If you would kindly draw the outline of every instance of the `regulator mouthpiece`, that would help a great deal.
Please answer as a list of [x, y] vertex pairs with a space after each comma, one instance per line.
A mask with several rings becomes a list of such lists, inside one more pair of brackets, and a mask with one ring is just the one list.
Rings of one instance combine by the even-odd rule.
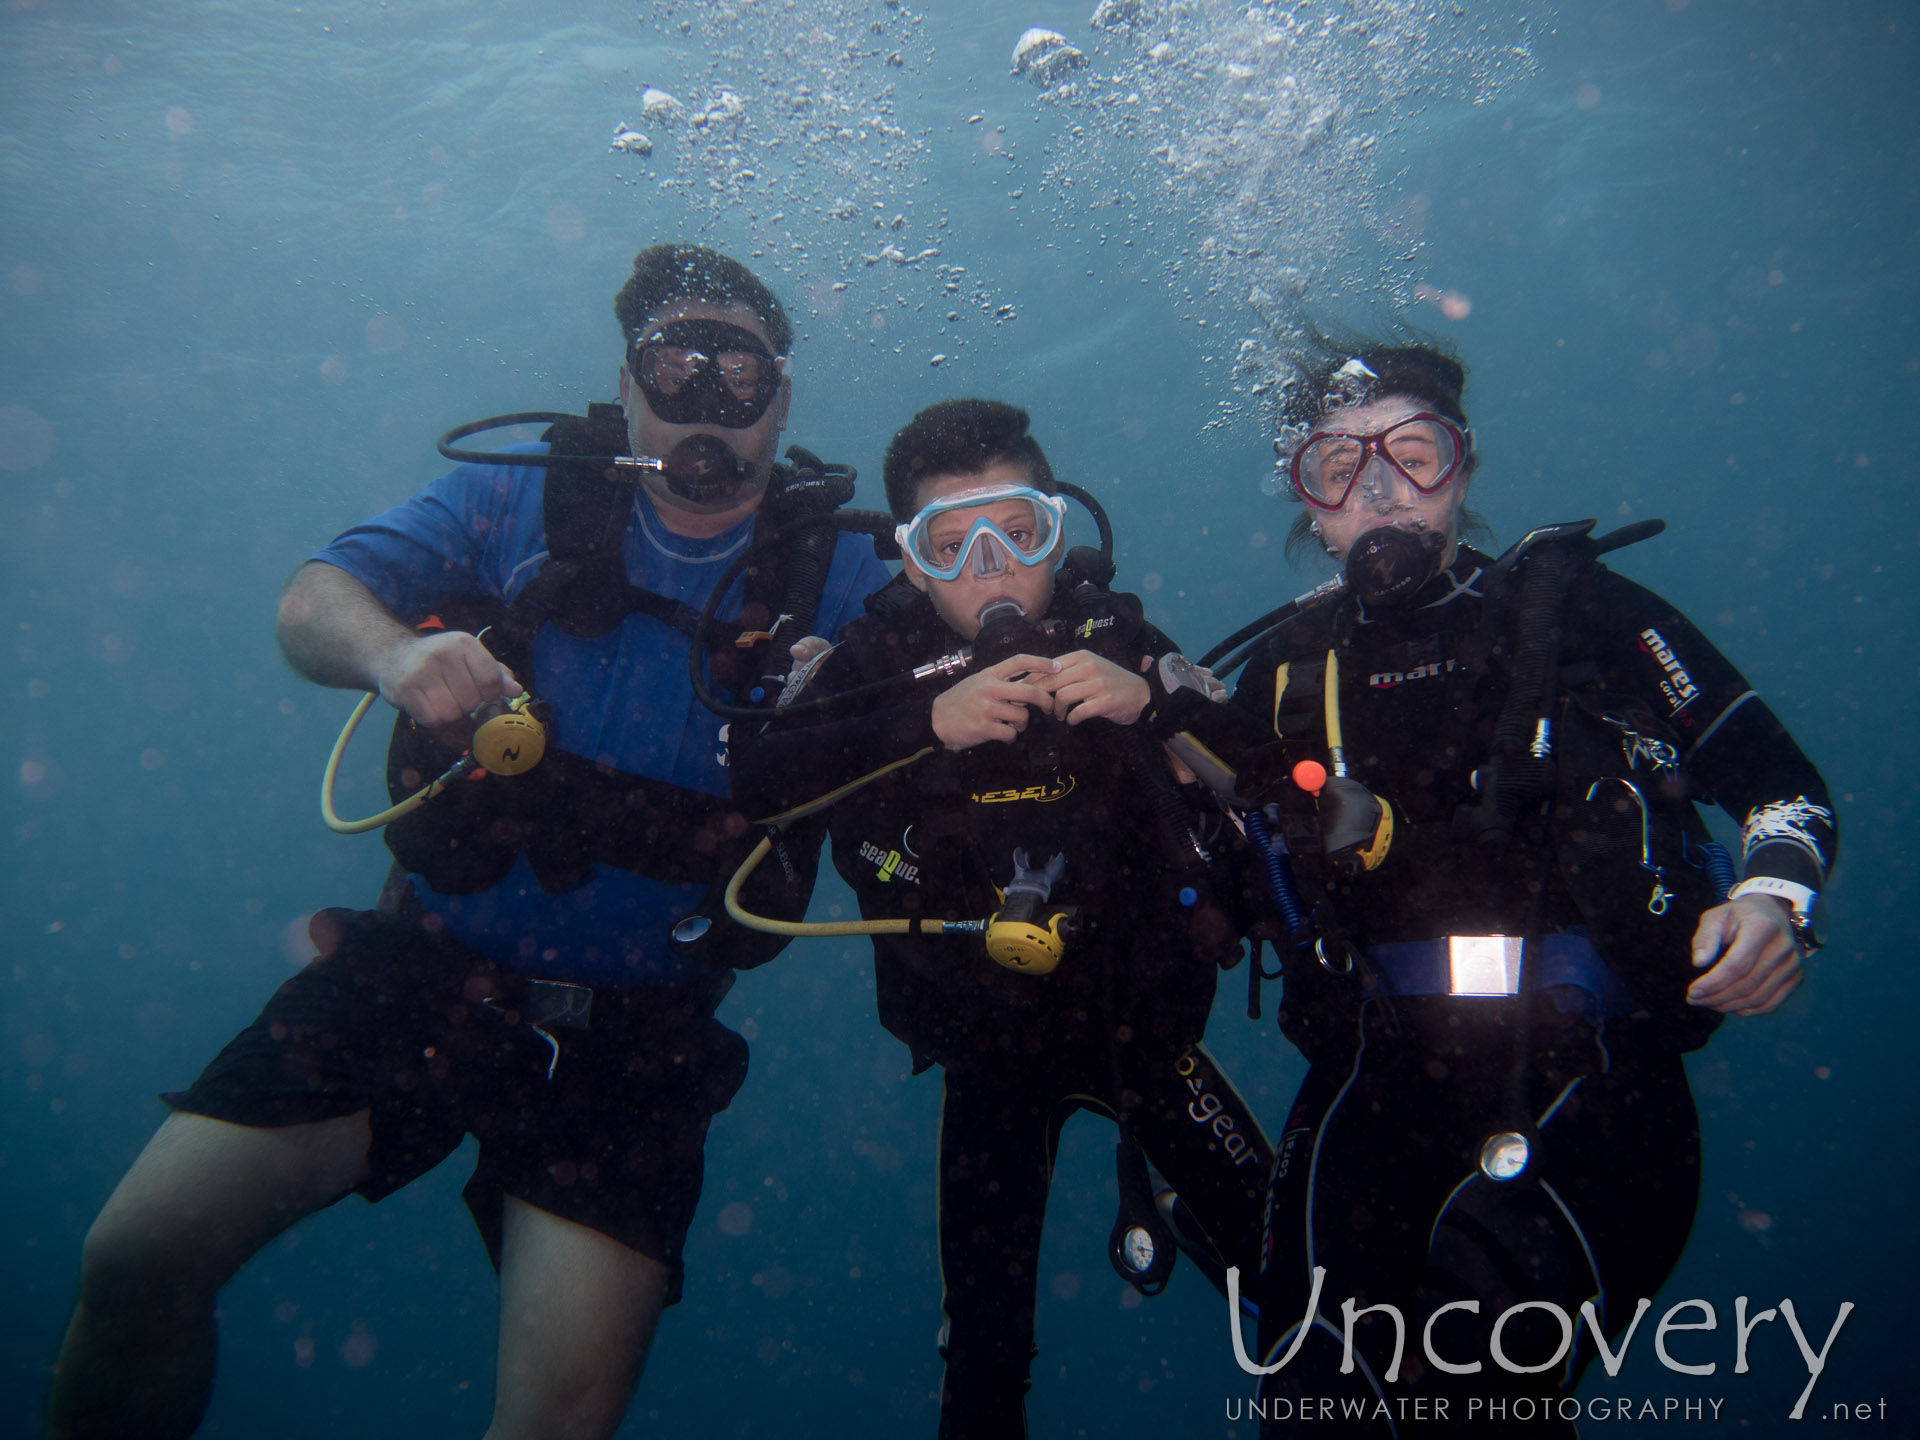
[[1384, 526], [1363, 534], [1350, 549], [1344, 569], [1350, 590], [1369, 608], [1389, 608], [1406, 603], [1438, 572], [1445, 539], [1432, 531], [1416, 532], [1393, 526]]
[[685, 438], [663, 459], [662, 472], [671, 492], [692, 504], [719, 506], [732, 501], [752, 474], [753, 465], [740, 459], [724, 441], [715, 436], [702, 433]]
[[1001, 599], [992, 602], [982, 608], [977, 617], [979, 625], [983, 630], [997, 624], [1019, 623], [1025, 619], [1024, 612], [1017, 603], [1009, 599]]
[[980, 627], [970, 647], [972, 662], [976, 669], [981, 669], [1020, 653], [1052, 654], [1045, 632], [1025, 615], [1020, 606], [1010, 599], [999, 599], [985, 606], [979, 613]]

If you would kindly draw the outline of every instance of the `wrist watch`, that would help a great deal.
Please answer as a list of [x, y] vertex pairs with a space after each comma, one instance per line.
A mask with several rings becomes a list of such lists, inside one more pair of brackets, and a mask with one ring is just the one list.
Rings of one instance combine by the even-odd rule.
[[1825, 923], [1825, 909], [1821, 893], [1799, 883], [1768, 876], [1754, 876], [1742, 881], [1728, 892], [1728, 901], [1747, 895], [1765, 895], [1779, 900], [1791, 906], [1789, 921], [1797, 940], [1806, 954], [1822, 948]]

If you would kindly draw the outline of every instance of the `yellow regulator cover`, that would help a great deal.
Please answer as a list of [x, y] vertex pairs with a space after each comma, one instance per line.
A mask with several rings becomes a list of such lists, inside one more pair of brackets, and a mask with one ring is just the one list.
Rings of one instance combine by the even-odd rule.
[[1364, 870], [1371, 871], [1379, 867], [1387, 857], [1394, 835], [1394, 818], [1391, 804], [1384, 800], [1380, 801], [1382, 817], [1366, 849], [1360, 853]]
[[540, 721], [524, 709], [525, 697], [516, 697], [516, 702], [500, 713], [485, 720], [475, 731], [471, 748], [475, 761], [488, 772], [508, 776], [518, 775], [533, 769], [545, 755], [546, 731]]
[[1005, 968], [1026, 974], [1046, 974], [1055, 969], [1064, 953], [1066, 939], [1060, 930], [1067, 916], [1056, 913], [1045, 927], [1026, 921], [1002, 920], [997, 916], [988, 922], [985, 940], [990, 957]]

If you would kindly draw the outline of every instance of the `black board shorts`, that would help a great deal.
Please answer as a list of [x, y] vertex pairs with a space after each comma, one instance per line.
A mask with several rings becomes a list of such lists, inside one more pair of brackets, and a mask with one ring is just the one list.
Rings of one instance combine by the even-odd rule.
[[681, 1249], [702, 1188], [704, 1143], [710, 1119], [729, 1105], [747, 1073], [747, 1042], [712, 1016], [727, 987], [722, 979], [663, 989], [593, 991], [588, 1028], [535, 1023], [544, 1000], [528, 980], [433, 932], [416, 917], [378, 912], [323, 911], [313, 926], [322, 954], [278, 988], [257, 1019], [228, 1043], [187, 1090], [161, 1097], [175, 1110], [253, 1127], [278, 1127], [371, 1112], [370, 1176], [356, 1192], [377, 1202], [438, 1165], [471, 1132], [479, 1142], [479, 1160], [464, 1197], [497, 1267], [506, 1194], [607, 1236], [670, 1267], [669, 1304], [681, 1297]]

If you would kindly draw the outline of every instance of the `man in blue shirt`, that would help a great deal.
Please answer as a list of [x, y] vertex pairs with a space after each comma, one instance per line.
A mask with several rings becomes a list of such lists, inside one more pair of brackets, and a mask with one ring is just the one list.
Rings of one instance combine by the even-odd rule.
[[[217, 1291], [250, 1256], [293, 1222], [354, 1192], [377, 1201], [434, 1167], [471, 1132], [481, 1146], [467, 1201], [500, 1273], [502, 1298], [493, 1438], [610, 1435], [621, 1421], [662, 1310], [680, 1295], [680, 1250], [699, 1195], [706, 1127], [745, 1079], [746, 1042], [713, 1017], [731, 977], [668, 946], [672, 927], [699, 906], [746, 826], [728, 802], [725, 728], [694, 696], [687, 676], [691, 623], [727, 566], [753, 543], [762, 502], [789, 477], [774, 459], [790, 402], [790, 324], [778, 299], [742, 265], [703, 247], [659, 245], [642, 252], [614, 304], [628, 347], [619, 378], [627, 453], [652, 460], [634, 486], [597, 465], [461, 465], [403, 504], [342, 535], [295, 574], [280, 603], [278, 638], [291, 665], [320, 684], [375, 691], [412, 719], [401, 735], [422, 746], [481, 707], [530, 690], [551, 707], [547, 758], [529, 776], [462, 781], [394, 828], [393, 847], [411, 873], [394, 906], [370, 913], [322, 912], [314, 931], [321, 952], [200, 1075], [116, 1190], [86, 1239], [79, 1303], [58, 1363], [49, 1427], [54, 1436], [186, 1437], [198, 1426], [213, 1385]], [[826, 562], [813, 628], [831, 636], [888, 577], [867, 540], [841, 535]], [[553, 452], [603, 456], [623, 439], [605, 415], [598, 430], [550, 431]], [[486, 642], [462, 628], [419, 629], [439, 612], [492, 619]], [[601, 492], [612, 498], [583, 525], [555, 518]], [[739, 618], [754, 602], [729, 594], [718, 613]]]

